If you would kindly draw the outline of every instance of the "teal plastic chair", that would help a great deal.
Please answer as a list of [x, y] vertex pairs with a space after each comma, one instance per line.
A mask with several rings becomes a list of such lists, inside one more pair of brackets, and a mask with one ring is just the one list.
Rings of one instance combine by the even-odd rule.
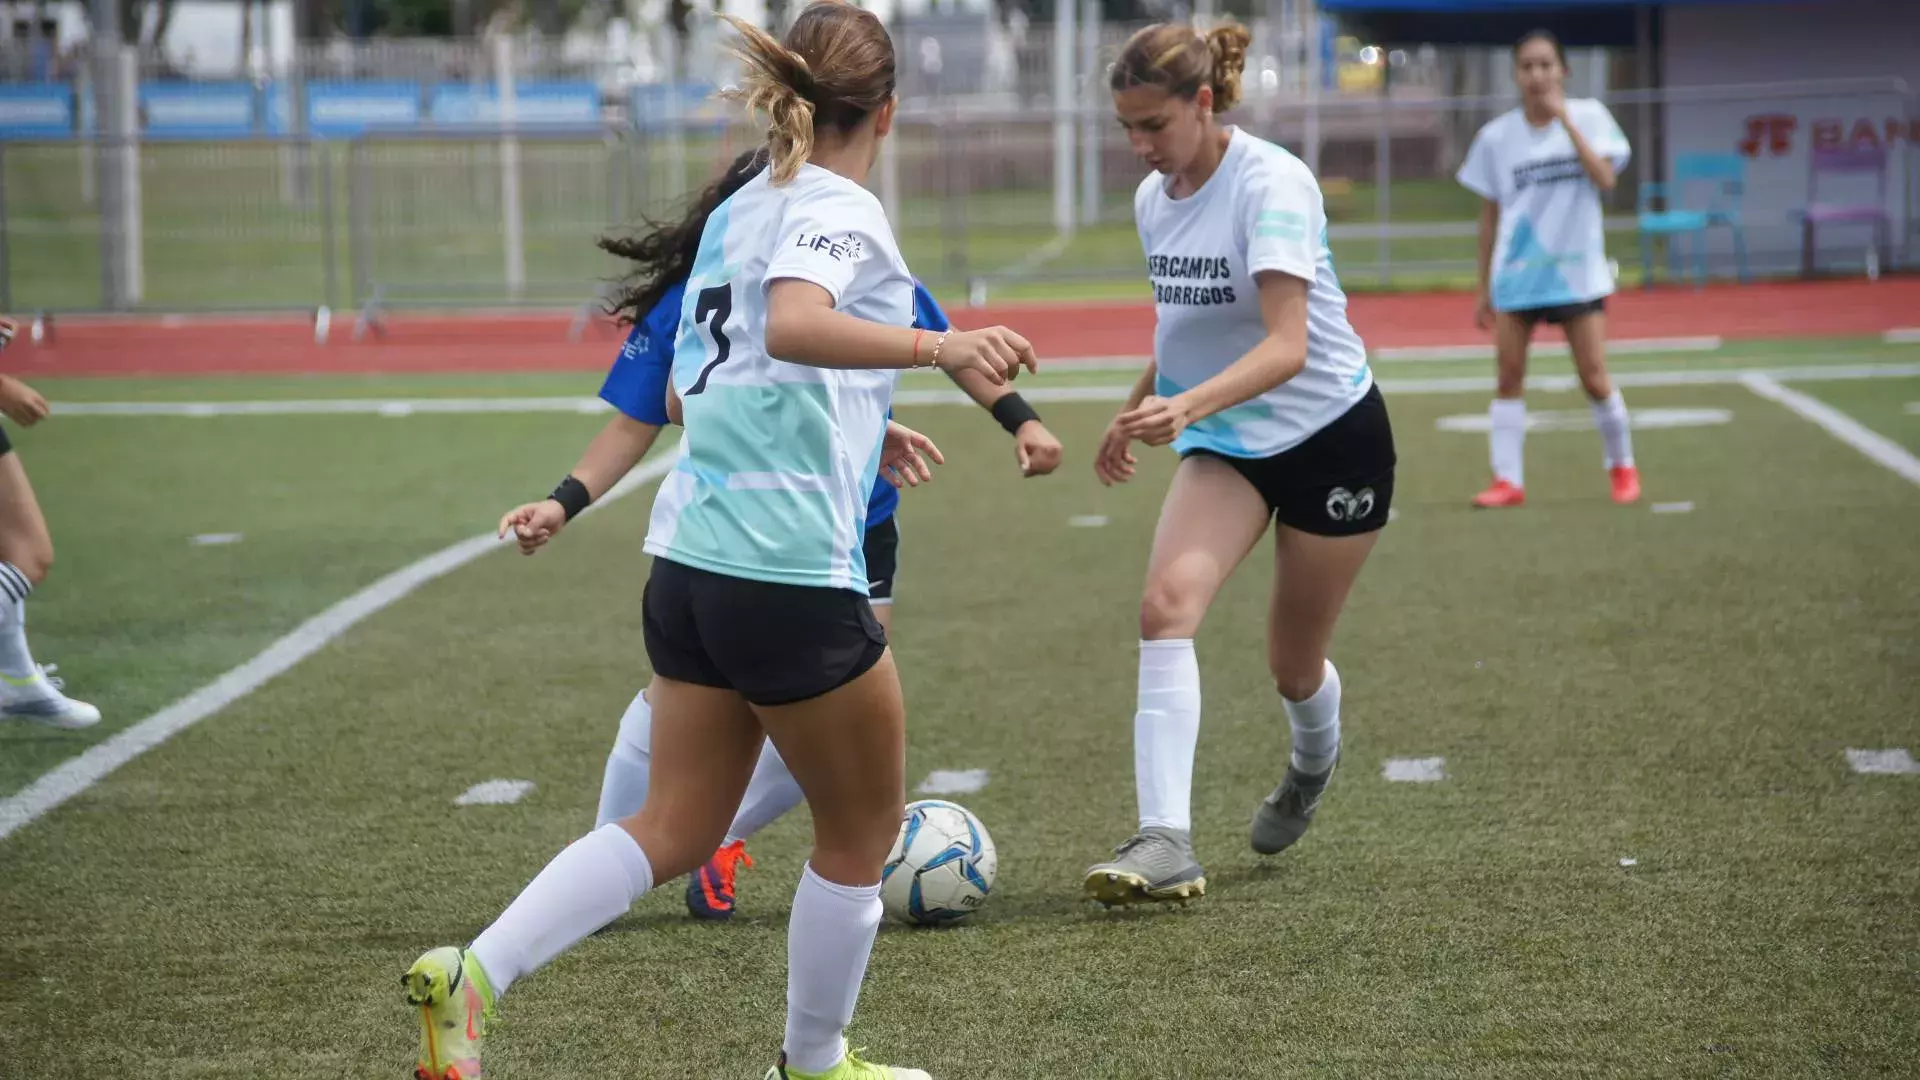
[[[1688, 153], [1676, 155], [1672, 180], [1664, 183], [1650, 182], [1640, 185], [1638, 204], [1639, 228], [1643, 265], [1643, 285], [1652, 286], [1652, 241], [1655, 236], [1668, 236], [1669, 275], [1679, 278], [1679, 239], [1684, 236], [1691, 240], [1696, 287], [1706, 280], [1705, 245], [1707, 231], [1714, 226], [1728, 227], [1733, 241], [1740, 281], [1750, 281], [1740, 204], [1744, 195], [1746, 162], [1739, 154]], [[1705, 195], [1698, 210], [1688, 205], [1696, 191]]]

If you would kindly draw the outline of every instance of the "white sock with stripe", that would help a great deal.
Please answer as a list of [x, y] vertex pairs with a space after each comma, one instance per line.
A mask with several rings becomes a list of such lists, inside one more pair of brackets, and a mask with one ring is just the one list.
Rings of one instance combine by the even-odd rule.
[[24, 601], [34, 588], [26, 575], [11, 563], [0, 562], [0, 675], [15, 683], [33, 680], [39, 673], [28, 646], [25, 629]]

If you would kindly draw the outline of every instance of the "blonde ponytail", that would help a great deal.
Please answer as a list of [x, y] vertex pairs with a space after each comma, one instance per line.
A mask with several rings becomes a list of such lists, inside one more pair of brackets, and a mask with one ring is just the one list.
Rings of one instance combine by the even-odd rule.
[[772, 184], [779, 185], [789, 181], [812, 154], [814, 135], [813, 77], [806, 59], [786, 47], [758, 27], [728, 14], [720, 16], [740, 34], [740, 42], [730, 51], [746, 67], [742, 86], [722, 91], [724, 97], [743, 102], [751, 112], [767, 117], [767, 138]]
[[720, 16], [741, 35], [731, 53], [745, 65], [744, 85], [724, 92], [722, 96], [744, 102], [750, 110], [768, 118], [767, 138], [772, 184], [786, 184], [812, 155], [819, 125], [848, 132], [892, 99], [895, 85], [895, 57], [883, 24], [872, 13], [842, 0], [817, 0], [802, 10], [781, 43], [758, 27], [729, 15]]
[[1203, 86], [1210, 88], [1213, 98], [1212, 113], [1224, 113], [1241, 100], [1241, 78], [1251, 37], [1246, 27], [1228, 20], [1203, 34], [1188, 23], [1158, 23], [1136, 32], [1124, 46], [1119, 61], [1111, 67], [1110, 88], [1118, 93], [1136, 86], [1153, 86], [1183, 100], [1193, 100]]
[[1206, 34], [1206, 42], [1211, 58], [1211, 67], [1208, 82], [1213, 92], [1212, 111], [1216, 114], [1224, 113], [1240, 102], [1242, 91], [1242, 77], [1251, 36], [1245, 27], [1235, 22], [1227, 21], [1215, 27]]

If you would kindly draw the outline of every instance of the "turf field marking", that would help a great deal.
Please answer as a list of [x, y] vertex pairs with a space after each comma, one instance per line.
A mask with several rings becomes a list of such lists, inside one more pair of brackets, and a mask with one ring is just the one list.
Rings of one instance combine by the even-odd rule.
[[1914, 484], [1920, 485], [1920, 459], [1893, 441], [1870, 430], [1842, 412], [1814, 398], [1784, 386], [1774, 378], [1758, 373], [1749, 373], [1741, 378], [1741, 383], [1758, 396], [1774, 401], [1815, 424], [1872, 460]]
[[[1635, 430], [1644, 430], [1722, 425], [1732, 422], [1732, 411], [1724, 409], [1698, 408], [1643, 408], [1630, 411], [1630, 426]], [[1565, 432], [1594, 430], [1597, 424], [1590, 410], [1565, 410], [1559, 411], [1531, 410], [1526, 416], [1528, 432]], [[1484, 434], [1490, 430], [1490, 415], [1484, 412], [1444, 416], [1436, 419], [1436, 428], [1443, 431]]]
[[1389, 758], [1383, 763], [1382, 775], [1387, 781], [1422, 783], [1438, 782], [1446, 778], [1444, 757], [1417, 758]]
[[[1607, 342], [1607, 350], [1610, 355], [1698, 352], [1718, 351], [1725, 344], [1720, 336], [1705, 335], [1675, 337], [1628, 339]], [[1495, 354], [1492, 344], [1468, 344], [1447, 346], [1384, 347], [1371, 351], [1375, 358], [1384, 361], [1453, 361], [1482, 359], [1491, 361]], [[1530, 354], [1534, 356], [1571, 356], [1570, 348], [1564, 342], [1538, 344], [1531, 347]]]
[[1905, 413], [1912, 414], [1920, 415], [1920, 402], [1910, 402], [1905, 407]]
[[454, 800], [454, 806], [495, 805], [509, 805], [517, 802], [533, 791], [536, 785], [532, 780], [493, 779], [474, 784]]
[[1883, 336], [1883, 341], [1888, 344], [1920, 344], [1920, 327], [1907, 327], [1888, 330]]
[[240, 542], [244, 537], [242, 533], [206, 533], [196, 535], [191, 538], [191, 543], [197, 546], [213, 546], [230, 545]]
[[1105, 515], [1089, 514], [1087, 515], [1076, 515], [1069, 518], [1067, 523], [1070, 527], [1081, 528], [1098, 528], [1109, 524], [1109, 517]]
[[1920, 762], [1916, 762], [1907, 748], [1873, 750], [1848, 748], [1845, 753], [1853, 772], [1861, 774], [1888, 774], [1907, 775], [1920, 774]]
[[933, 770], [916, 788], [916, 793], [932, 795], [965, 794], [979, 791], [985, 787], [990, 776], [987, 769], [967, 769], [963, 770]]
[[[572, 413], [597, 416], [612, 408], [596, 397], [495, 397], [487, 398], [345, 399], [305, 399], [207, 402], [108, 402], [54, 403], [51, 411], [60, 416], [127, 417], [195, 417], [291, 415], [386, 415], [398, 417], [425, 414]], [[1786, 382], [1920, 377], [1920, 363], [1872, 363], [1852, 365], [1809, 365], [1769, 368], [1702, 370], [1673, 369], [1615, 372], [1614, 383], [1628, 387], [1729, 385], [1755, 376]], [[1495, 383], [1489, 375], [1416, 379], [1384, 378], [1379, 381], [1385, 392], [1407, 394], [1491, 392]], [[1111, 402], [1125, 400], [1131, 385], [1095, 385], [1071, 387], [1037, 387], [1021, 392], [1031, 402]], [[893, 400], [900, 405], [971, 405], [973, 400], [959, 389], [933, 390], [898, 390]], [[1544, 391], [1570, 391], [1579, 387], [1576, 375], [1533, 377], [1529, 386]]]
[[1691, 501], [1676, 501], [1674, 502], [1657, 502], [1652, 504], [1650, 508], [1653, 513], [1660, 514], [1683, 514], [1692, 512], [1695, 507], [1695, 503]]
[[1618, 860], [1618, 866], [1625, 868], [1631, 868], [1638, 865], [1638, 859], [1630, 857], [1623, 857]]
[[[238, 700], [315, 653], [364, 620], [423, 586], [506, 544], [490, 531], [461, 541], [390, 573], [303, 623], [252, 658], [182, 698], [45, 773], [21, 791], [0, 801], [0, 841], [88, 788], [124, 764]], [[664, 475], [673, 467], [674, 453], [659, 453], [629, 473], [585, 512], [602, 507]]]

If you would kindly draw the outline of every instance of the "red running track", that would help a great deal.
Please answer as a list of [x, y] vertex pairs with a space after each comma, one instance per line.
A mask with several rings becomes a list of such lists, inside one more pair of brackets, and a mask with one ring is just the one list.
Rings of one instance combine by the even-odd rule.
[[[61, 319], [45, 342], [34, 344], [23, 330], [0, 369], [26, 377], [260, 375], [432, 372], [601, 371], [608, 365], [621, 332], [609, 323], [596, 323], [579, 343], [566, 340], [568, 313], [393, 317], [384, 338], [351, 342], [349, 318], [336, 319], [332, 343], [318, 346], [306, 319], [161, 317]], [[1610, 337], [1621, 339], [1716, 335], [1729, 340], [1879, 335], [1890, 329], [1920, 324], [1920, 276], [1868, 281], [1838, 281], [1625, 291], [1609, 301]], [[1153, 311], [1138, 303], [1016, 304], [952, 311], [956, 325], [968, 328], [1003, 322], [1031, 338], [1042, 360], [1144, 355], [1151, 353]], [[1484, 344], [1487, 336], [1472, 328], [1472, 298], [1464, 294], [1379, 293], [1352, 296], [1349, 315], [1371, 348]]]

